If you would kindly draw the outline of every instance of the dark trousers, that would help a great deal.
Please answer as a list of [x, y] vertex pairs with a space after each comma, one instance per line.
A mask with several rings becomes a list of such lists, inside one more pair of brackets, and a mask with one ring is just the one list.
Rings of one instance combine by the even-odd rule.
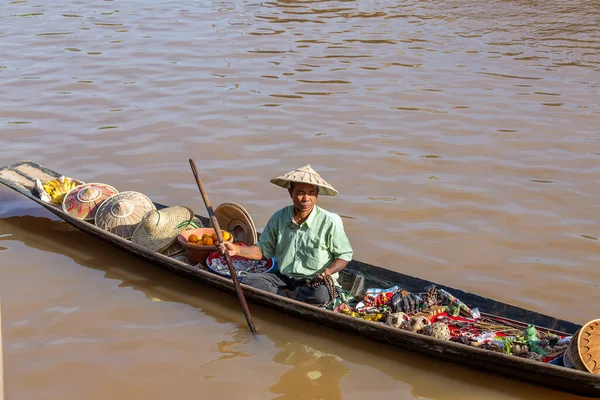
[[322, 305], [327, 303], [332, 299], [326, 285], [320, 285], [314, 288], [308, 287], [305, 285], [311, 281], [305, 278], [289, 277], [280, 274], [278, 270], [274, 272], [258, 273], [248, 273], [242, 278], [242, 283], [272, 293], [284, 296], [288, 296], [284, 289], [293, 290], [293, 299], [315, 305]]

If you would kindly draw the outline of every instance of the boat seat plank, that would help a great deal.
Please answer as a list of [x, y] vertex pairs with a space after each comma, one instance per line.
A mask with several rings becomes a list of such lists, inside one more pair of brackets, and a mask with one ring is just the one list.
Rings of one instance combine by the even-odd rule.
[[30, 192], [33, 190], [35, 183], [34, 181], [13, 170], [9, 169], [4, 170], [0, 171], [0, 179], [7, 184], [12, 187], [20, 189], [22, 191]]
[[42, 183], [55, 178], [59, 176], [52, 175], [34, 165], [30, 163], [22, 164], [15, 167], [14, 166], [14, 170], [27, 176], [32, 178], [32, 180], [39, 179]]
[[20, 192], [31, 195], [35, 185], [35, 179], [40, 179], [40, 181], [44, 182], [51, 179], [60, 177], [61, 175], [54, 171], [34, 162], [26, 160], [27, 161], [21, 161], [11, 165], [0, 168], [0, 182]]

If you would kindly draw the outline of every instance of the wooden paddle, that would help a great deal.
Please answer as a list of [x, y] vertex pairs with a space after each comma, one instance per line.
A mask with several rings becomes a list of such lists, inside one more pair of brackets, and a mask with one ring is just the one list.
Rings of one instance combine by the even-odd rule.
[[[210, 218], [215, 230], [219, 243], [223, 243], [223, 237], [217, 219], [214, 214], [213, 208], [207, 195], [202, 182], [198, 174], [196, 166], [193, 160], [189, 158], [189, 162], [197, 184], [202, 196]], [[230, 256], [226, 251], [225, 256], [228, 265], [229, 271], [235, 286], [237, 294], [249, 328], [252, 333], [256, 335], [256, 331], [242, 290]]]

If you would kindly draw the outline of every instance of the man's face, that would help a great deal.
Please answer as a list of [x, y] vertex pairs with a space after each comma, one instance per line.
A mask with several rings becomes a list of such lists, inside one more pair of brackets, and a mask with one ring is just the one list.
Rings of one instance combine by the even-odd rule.
[[316, 203], [318, 195], [317, 189], [318, 188], [314, 185], [303, 183], [295, 183], [293, 191], [290, 193], [295, 209], [301, 212], [310, 212]]

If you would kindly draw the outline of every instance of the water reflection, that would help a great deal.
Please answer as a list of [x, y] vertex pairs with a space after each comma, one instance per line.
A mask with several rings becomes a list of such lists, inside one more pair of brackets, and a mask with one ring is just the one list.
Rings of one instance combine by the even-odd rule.
[[274, 356], [273, 361], [293, 367], [280, 376], [279, 382], [270, 387], [270, 391], [279, 395], [276, 399], [296, 399], [300, 398], [311, 399], [329, 399], [333, 400], [342, 398], [341, 387], [341, 378], [351, 373], [340, 357], [317, 350], [305, 344], [296, 342], [287, 342], [283, 346], [281, 351]]
[[[218, 380], [232, 384], [238, 380], [260, 379], [267, 386], [263, 389], [284, 399], [339, 399], [350, 393], [367, 389], [375, 395], [394, 391], [396, 398], [467, 399], [516, 398], [533, 400], [539, 398], [563, 400], [575, 397], [482, 373], [448, 363], [390, 348], [361, 338], [343, 335], [336, 331], [318, 326], [254, 304], [250, 305], [259, 334], [256, 338], [246, 330], [237, 299], [165, 272], [88, 236], [64, 223], [41, 217], [0, 217], [0, 244], [10, 252], [24, 244], [25, 248], [42, 250], [42, 261], [35, 258], [24, 261], [28, 264], [41, 263], [44, 269], [49, 269], [47, 252], [72, 258], [78, 266], [64, 265], [72, 272], [80, 268], [102, 271], [105, 279], [117, 281], [117, 287], [142, 292], [151, 305], [140, 308], [149, 319], [135, 322], [132, 308], [120, 300], [124, 293], [94, 292], [103, 326], [121, 325], [125, 330], [112, 332], [89, 325], [83, 338], [93, 337], [98, 346], [104, 334], [111, 336], [110, 356], [135, 367], [136, 373], [168, 375], [170, 381], [185, 386], [187, 379]], [[83, 343], [64, 343], [61, 352], [71, 353], [76, 349], [80, 359], [88, 365], [107, 370], [103, 356], [96, 359], [103, 348], [75, 348]], [[161, 312], [153, 307], [170, 303], [185, 304], [199, 310], [199, 314], [184, 312], [183, 319], [161, 320]], [[82, 304], [83, 300], [66, 286], [60, 299], [71, 298], [72, 302], [58, 301], [44, 306], [47, 310]], [[31, 337], [38, 322], [33, 319], [24, 329], [17, 320], [13, 326]], [[136, 360], [133, 350], [139, 348], [152, 349], [150, 359]], [[58, 326], [45, 331], [40, 340], [47, 342], [61, 330]], [[78, 328], [75, 322], [59, 323], [71, 336]], [[181, 376], [174, 374], [167, 361], [177, 363], [185, 373]], [[86, 319], [84, 304], [71, 315]], [[129, 337], [135, 333], [139, 335], [150, 334], [146, 342]], [[154, 365], [158, 362], [151, 357], [163, 357], [164, 371]], [[17, 342], [23, 339], [8, 331], [7, 338]], [[181, 359], [171, 360], [174, 351], [181, 351]], [[65, 279], [58, 270], [50, 275], [56, 278]], [[104, 295], [113, 297], [103, 308]], [[14, 359], [17, 346], [6, 356]], [[375, 379], [377, 389], [370, 384]], [[99, 279], [97, 275], [85, 279]], [[40, 290], [49, 289], [40, 284]], [[258, 387], [254, 393], [262, 393]]]

